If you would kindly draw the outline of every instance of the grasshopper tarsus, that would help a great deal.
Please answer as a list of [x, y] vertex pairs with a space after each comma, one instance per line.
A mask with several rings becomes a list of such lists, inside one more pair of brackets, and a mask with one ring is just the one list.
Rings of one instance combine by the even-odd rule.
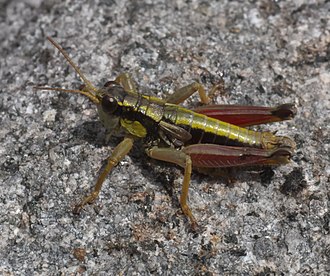
[[79, 205], [75, 205], [73, 208], [72, 213], [75, 215], [80, 215], [82, 208], [83, 207]]
[[95, 199], [88, 201], [86, 201], [86, 198], [89, 198], [88, 197], [84, 198], [80, 203], [75, 204], [73, 208], [72, 213], [76, 215], [80, 215], [80, 214], [84, 207], [85, 206], [88, 204], [92, 204], [95, 200]]

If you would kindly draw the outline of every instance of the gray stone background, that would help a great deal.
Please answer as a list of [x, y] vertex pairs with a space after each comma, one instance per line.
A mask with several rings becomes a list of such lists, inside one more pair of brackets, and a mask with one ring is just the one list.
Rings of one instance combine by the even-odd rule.
[[[0, 1], [0, 73], [1, 77], [0, 92], [0, 161], [0, 275], [146, 275], [150, 274], [187, 275], [326, 275], [330, 274], [329, 192], [330, 24], [330, 1], [200, 1], [194, 0], [178, 1], [82, 1]], [[32, 87], [37, 84], [78, 89], [80, 81], [73, 71], [45, 38], [51, 36], [65, 48], [92, 82], [99, 85], [128, 70], [137, 82], [140, 92], [161, 97], [196, 79], [208, 88], [224, 79], [225, 89], [215, 97], [215, 103], [270, 105], [294, 102], [299, 112], [294, 120], [261, 127], [294, 138], [298, 148], [290, 165], [259, 171], [234, 170], [236, 182], [229, 186], [224, 180], [193, 173], [190, 193], [190, 204], [200, 225], [200, 232], [193, 233], [187, 220], [181, 213], [178, 201], [182, 172], [179, 168], [148, 159], [137, 144], [133, 150], [107, 179], [100, 197], [95, 204], [87, 206], [78, 217], [72, 214], [73, 205], [90, 191], [105, 160], [119, 140], [115, 138], [106, 144], [104, 130], [98, 120], [95, 108], [84, 96], [54, 92], [33, 91]], [[189, 107], [198, 105], [198, 97], [194, 96], [184, 103]]]

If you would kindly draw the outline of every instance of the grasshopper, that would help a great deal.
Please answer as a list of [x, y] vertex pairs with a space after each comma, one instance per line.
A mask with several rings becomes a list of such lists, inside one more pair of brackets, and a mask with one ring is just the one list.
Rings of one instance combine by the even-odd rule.
[[296, 146], [293, 140], [284, 136], [277, 136], [270, 132], [257, 132], [244, 127], [253, 125], [286, 120], [294, 117], [296, 110], [293, 104], [286, 104], [274, 107], [207, 105], [191, 110], [182, 107], [178, 105], [194, 93], [198, 92], [202, 103], [208, 103], [209, 99], [202, 85], [196, 81], [178, 90], [164, 100], [138, 93], [135, 84], [129, 74], [125, 73], [121, 74], [113, 81], [109, 81], [101, 88], [96, 88], [85, 76], [60, 45], [51, 38], [48, 39], [59, 51], [83, 81], [84, 85], [79, 89], [68, 89], [45, 87], [34, 87], [40, 90], [49, 90], [81, 94], [86, 96], [96, 105], [100, 119], [110, 135], [119, 135], [125, 138], [115, 147], [97, 181], [92, 192], [81, 201], [75, 208], [75, 212], [79, 212], [85, 205], [91, 203], [97, 199], [107, 175], [130, 151], [136, 139], [143, 139], [146, 153], [151, 158], [175, 164], [183, 168], [184, 172], [180, 201], [182, 211], [190, 220], [193, 227], [198, 226], [187, 201], [192, 169], [194, 168], [206, 173], [218, 168], [245, 166], [279, 165], [288, 163]]

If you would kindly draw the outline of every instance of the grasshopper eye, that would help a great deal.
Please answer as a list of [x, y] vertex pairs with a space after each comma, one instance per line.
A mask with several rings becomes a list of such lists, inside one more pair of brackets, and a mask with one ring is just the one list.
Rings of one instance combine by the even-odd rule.
[[83, 90], [82, 91], [86, 88], [86, 85], [85, 84], [81, 84], [79, 88], [79, 90]]
[[118, 102], [117, 101], [114, 97], [110, 97], [107, 95], [106, 95], [102, 97], [101, 105], [104, 112], [112, 114], [116, 110], [118, 106]]
[[119, 84], [114, 81], [107, 81], [104, 85], [105, 89], [107, 87], [116, 86]]

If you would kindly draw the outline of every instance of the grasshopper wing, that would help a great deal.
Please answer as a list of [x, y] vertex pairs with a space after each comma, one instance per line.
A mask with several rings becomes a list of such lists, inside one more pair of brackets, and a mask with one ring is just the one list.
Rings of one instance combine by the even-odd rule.
[[285, 104], [275, 107], [264, 107], [252, 106], [230, 105], [211, 105], [198, 107], [194, 109], [195, 112], [232, 124], [243, 127], [262, 124], [280, 121], [292, 119], [296, 113], [296, 107], [292, 104]]

